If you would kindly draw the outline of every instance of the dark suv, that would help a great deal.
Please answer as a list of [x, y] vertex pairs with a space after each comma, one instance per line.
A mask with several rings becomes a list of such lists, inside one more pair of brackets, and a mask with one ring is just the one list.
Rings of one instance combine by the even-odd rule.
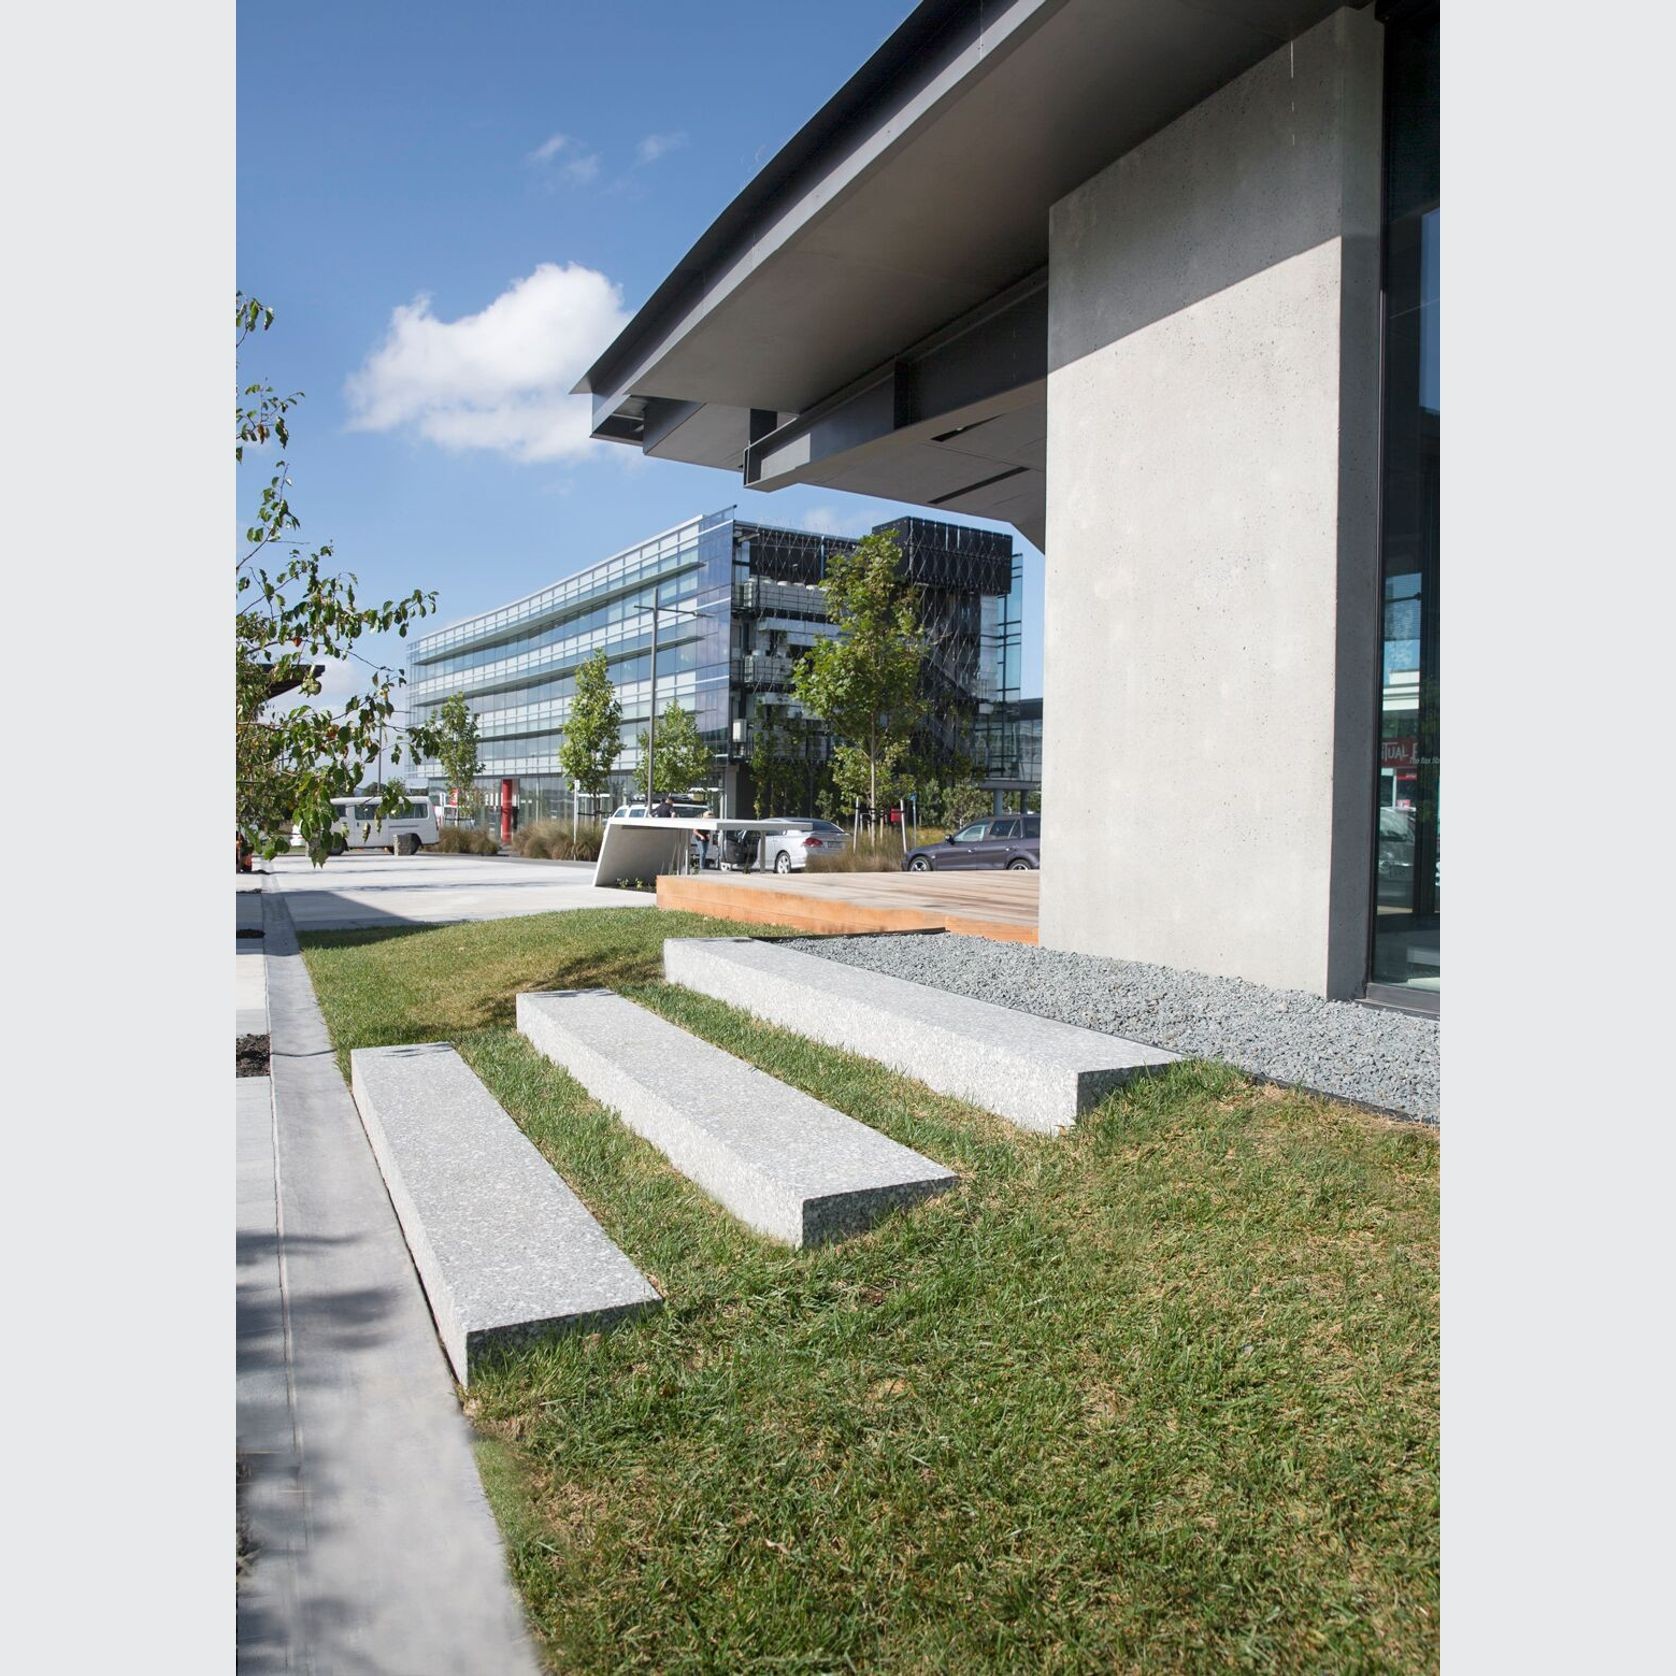
[[1040, 815], [1004, 815], [973, 822], [941, 842], [915, 848], [904, 858], [904, 868], [913, 871], [1001, 868], [1024, 871], [1039, 868]]

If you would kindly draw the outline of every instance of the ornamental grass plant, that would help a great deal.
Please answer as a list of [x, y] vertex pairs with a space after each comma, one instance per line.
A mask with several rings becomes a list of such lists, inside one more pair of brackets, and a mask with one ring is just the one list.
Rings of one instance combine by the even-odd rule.
[[490, 833], [478, 827], [456, 825], [443, 827], [435, 844], [427, 847], [432, 853], [447, 854], [496, 855], [500, 854], [500, 845]]
[[874, 832], [862, 831], [858, 841], [848, 838], [842, 848], [830, 851], [812, 852], [806, 855], [806, 865], [810, 872], [893, 872], [902, 870], [905, 853], [900, 829], [889, 828]]
[[592, 862], [598, 859], [604, 833], [604, 825], [592, 822], [580, 824], [573, 833], [570, 823], [559, 818], [534, 821], [514, 834], [511, 848], [516, 855], [531, 859]]

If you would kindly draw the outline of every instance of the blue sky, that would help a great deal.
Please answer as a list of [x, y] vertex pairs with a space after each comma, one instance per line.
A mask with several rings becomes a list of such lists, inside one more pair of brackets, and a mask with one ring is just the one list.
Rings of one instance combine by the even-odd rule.
[[[239, 5], [238, 283], [278, 311], [275, 329], [241, 359], [241, 383], [259, 375], [305, 393], [290, 447], [294, 499], [307, 541], [329, 540], [369, 594], [435, 587], [445, 622], [533, 590], [692, 515], [737, 503], [744, 515], [850, 534], [909, 508], [816, 489], [748, 494], [734, 473], [641, 458], [633, 449], [586, 441], [586, 401], [563, 393], [728, 201], [911, 10], [910, 0], [845, 0], [845, 4], [588, 0], [482, 5], [302, 2], [279, 9]], [[1016, 535], [1026, 559], [1025, 693], [1040, 693], [1041, 558]], [[262, 467], [246, 462], [240, 509], [253, 504]]]

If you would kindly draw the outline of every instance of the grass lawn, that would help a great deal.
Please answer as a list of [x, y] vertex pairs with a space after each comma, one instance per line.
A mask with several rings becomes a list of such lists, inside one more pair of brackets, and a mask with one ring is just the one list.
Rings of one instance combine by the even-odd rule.
[[[569, 1671], [1425, 1671], [1437, 1667], [1437, 1134], [1189, 1063], [1113, 1096], [1063, 1139], [1037, 1138], [851, 1055], [813, 1044], [658, 981], [662, 938], [751, 930], [657, 910], [600, 910], [435, 929], [305, 936], [306, 958], [337, 1048], [448, 1038], [668, 1300], [662, 1312], [614, 1331], [505, 1355], [470, 1392], [483, 1472], [533, 1624], [554, 1669]], [[606, 984], [959, 1172], [959, 1187], [835, 1248], [793, 1252], [742, 1229], [513, 1032], [516, 990]]]

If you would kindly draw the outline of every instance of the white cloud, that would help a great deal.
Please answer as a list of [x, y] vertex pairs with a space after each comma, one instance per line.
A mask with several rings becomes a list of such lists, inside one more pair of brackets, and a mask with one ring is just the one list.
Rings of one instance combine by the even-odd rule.
[[572, 184], [588, 185], [598, 178], [602, 165], [601, 154], [587, 150], [579, 141], [562, 133], [555, 133], [534, 150], [526, 155], [525, 164], [545, 170], [562, 158], [563, 162], [558, 164], [557, 173]]
[[591, 398], [567, 394], [576, 379], [627, 323], [620, 289], [602, 273], [576, 264], [543, 264], [476, 313], [450, 322], [436, 318], [426, 294], [394, 309], [385, 339], [345, 383], [351, 429], [381, 432], [410, 429], [447, 450], [494, 450], [526, 463], [576, 458], [590, 452]]
[[688, 135], [683, 131], [647, 135], [640, 140], [637, 149], [637, 157], [640, 164], [649, 166], [671, 152], [685, 147], [688, 143]]
[[556, 133], [548, 138], [543, 144], [527, 155], [525, 161], [531, 165], [540, 165], [550, 161], [561, 152], [576, 144], [569, 137], [561, 133]]

